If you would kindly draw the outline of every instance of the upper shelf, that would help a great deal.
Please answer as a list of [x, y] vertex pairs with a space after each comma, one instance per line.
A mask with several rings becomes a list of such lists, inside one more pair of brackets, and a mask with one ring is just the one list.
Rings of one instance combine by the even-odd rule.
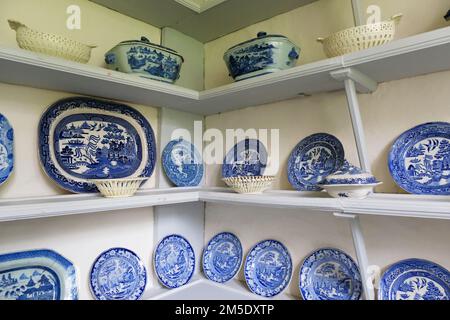
[[[200, 92], [160, 82], [154, 81], [93, 66], [81, 64], [18, 49], [14, 49], [0, 46], [0, 81], [7, 83], [94, 96], [137, 103], [157, 107], [166, 107], [203, 115], [207, 115], [294, 98], [300, 94], [311, 94], [339, 90], [344, 88], [343, 83], [334, 79], [329, 73], [347, 68], [354, 68], [379, 83], [436, 72], [450, 70], [450, 26], [441, 29], [398, 40], [385, 45], [338, 57], [300, 66], [287, 70], [234, 83], [217, 88]], [[359, 88], [363, 93], [365, 88]]]

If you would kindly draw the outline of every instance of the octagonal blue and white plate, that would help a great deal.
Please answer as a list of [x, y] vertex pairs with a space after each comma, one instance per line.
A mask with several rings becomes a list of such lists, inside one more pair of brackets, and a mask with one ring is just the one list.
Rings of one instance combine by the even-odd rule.
[[342, 143], [335, 137], [329, 134], [323, 133], [318, 133], [310, 136], [301, 141], [294, 149], [291, 154], [288, 163], [288, 179], [291, 185], [298, 191], [318, 191], [322, 190], [319, 185], [326, 177], [340, 169], [343, 165], [345, 160], [345, 153]]
[[250, 250], [245, 262], [244, 273], [247, 284], [250, 290], [255, 294], [266, 297], [272, 297], [279, 294], [289, 285], [292, 274], [292, 262], [291, 257], [286, 247], [281, 243], [275, 240], [266, 240], [258, 243]]
[[266, 167], [268, 157], [266, 148], [263, 143], [255, 139], [245, 139], [236, 144], [227, 154], [224, 160], [224, 163], [222, 167], [222, 174], [223, 178], [242, 176], [262, 176]]
[[78, 300], [78, 295], [77, 278], [75, 266], [68, 260], [56, 252], [49, 250], [33, 250], [31, 251], [18, 252], [0, 255], [0, 300]]
[[240, 240], [233, 234], [228, 232], [224, 232], [213, 237], [209, 242], [203, 253], [203, 270], [206, 277], [210, 280], [220, 283], [224, 283], [232, 279], [238, 272], [241, 266], [243, 258], [243, 252]]
[[299, 286], [301, 294], [304, 300], [360, 300], [362, 293], [362, 283], [359, 268], [349, 255], [340, 250], [331, 248], [325, 248], [314, 251], [306, 258], [300, 268], [299, 279]]
[[378, 295], [380, 300], [450, 300], [450, 272], [438, 264], [426, 260], [418, 259], [409, 259], [395, 263], [386, 270], [381, 279]]
[[4, 183], [10, 176], [13, 171], [14, 165], [14, 132], [12, 127], [8, 121], [4, 116], [0, 114], [0, 185]]
[[436, 195], [450, 195], [450, 123], [444, 122], [434, 122], [420, 125], [413, 128], [402, 134], [395, 142], [390, 152], [388, 162], [391, 175], [397, 184], [406, 191], [413, 194]]
[[202, 158], [196, 147], [188, 141], [181, 139], [177, 140], [173, 140], [167, 144], [162, 153], [162, 165], [166, 175], [172, 183], [179, 187], [191, 187], [198, 186], [202, 180], [204, 171], [204, 168]]
[[133, 252], [124, 248], [112, 248], [102, 253], [101, 253], [94, 263], [90, 273], [90, 282], [91, 292], [97, 300], [138, 300], [144, 293], [147, 281], [147, 276], [145, 266], [137, 255]]
[[150, 177], [154, 170], [156, 158], [156, 145], [153, 131], [149, 123], [143, 115], [131, 107], [113, 102], [81, 97], [74, 97], [61, 100], [52, 105], [44, 114], [39, 125], [39, 152], [42, 165], [46, 173], [61, 187], [72, 192], [79, 193], [99, 192], [94, 184], [89, 182], [90, 179], [102, 179]]
[[195, 268], [195, 256], [194, 251], [190, 243], [183, 237], [179, 235], [170, 235], [161, 240], [155, 251], [154, 258], [154, 267], [158, 278], [161, 283], [168, 288], [172, 289], [180, 287], [188, 283], [192, 278]]

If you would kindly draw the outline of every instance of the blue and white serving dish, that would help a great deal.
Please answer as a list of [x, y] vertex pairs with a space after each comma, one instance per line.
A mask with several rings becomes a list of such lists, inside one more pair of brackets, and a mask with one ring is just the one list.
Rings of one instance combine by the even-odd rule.
[[35, 250], [31, 251], [19, 252], [0, 255], [0, 300], [78, 300], [77, 276], [75, 267], [71, 262], [62, 256], [55, 252], [50, 250]]
[[379, 300], [450, 300], [450, 272], [441, 266], [430, 261], [419, 259], [408, 259], [396, 263], [389, 267], [382, 276], [378, 293]]
[[118, 179], [144, 177], [150, 177], [154, 170], [156, 158], [156, 145], [153, 130], [150, 124], [143, 115], [131, 107], [113, 102], [81, 97], [74, 97], [61, 100], [52, 105], [44, 114], [39, 125], [39, 152], [42, 165], [46, 173], [62, 188], [77, 193], [86, 193], [99, 192], [91, 180], [106, 179]]
[[287, 37], [280, 35], [269, 35], [265, 32], [259, 32], [256, 38], [249, 40], [234, 46], [225, 52], [224, 59], [226, 64], [232, 77], [237, 81], [295, 67], [301, 51], [299, 47], [290, 41]]
[[174, 50], [152, 43], [145, 37], [141, 37], [141, 40], [133, 40], [120, 42], [119, 44], [105, 54], [105, 61], [108, 68], [114, 70], [131, 74], [136, 74], [142, 77], [165, 82], [172, 83], [179, 79], [181, 67], [184, 61], [183, 57]]
[[14, 165], [14, 132], [12, 127], [8, 121], [4, 116], [0, 114], [0, 185], [4, 183], [10, 176], [13, 171]]
[[137, 300], [141, 297], [145, 290], [147, 279], [146, 270], [143, 263], [135, 253], [127, 249], [121, 248], [111, 248], [98, 256], [92, 267], [90, 274], [90, 282], [91, 292], [97, 300]]
[[289, 285], [292, 274], [292, 262], [291, 257], [286, 247], [280, 242], [273, 240], [266, 240], [258, 243], [251, 249], [245, 261], [244, 273], [247, 284], [250, 290], [255, 294], [266, 297], [272, 297], [279, 294]]
[[242, 263], [243, 257], [243, 252], [240, 240], [233, 233], [224, 232], [213, 237], [209, 242], [203, 253], [203, 270], [206, 277], [210, 280], [220, 283], [224, 283], [232, 279], [238, 272]]
[[321, 191], [319, 184], [329, 175], [337, 171], [343, 166], [345, 159], [345, 153], [342, 143], [335, 137], [329, 134], [323, 133], [319, 133], [310, 136], [301, 141], [294, 149], [291, 154], [288, 163], [288, 179], [291, 185], [298, 191]]
[[180, 287], [188, 283], [192, 278], [195, 268], [195, 256], [194, 251], [190, 243], [183, 237], [179, 235], [170, 235], [161, 240], [155, 251], [154, 258], [154, 265], [155, 271], [160, 282], [166, 287], [172, 289]]
[[420, 125], [409, 130], [402, 134], [395, 142], [390, 152], [388, 162], [391, 175], [397, 184], [406, 191], [413, 194], [434, 195], [450, 195], [450, 123], [444, 122], [434, 122]]
[[362, 285], [360, 273], [358, 267], [351, 257], [342, 251], [337, 249], [329, 248], [325, 248], [314, 251], [306, 258], [300, 268], [299, 281], [299, 286], [301, 294], [304, 300], [360, 300], [362, 292]]
[[245, 139], [236, 144], [226, 155], [222, 168], [222, 177], [226, 178], [244, 176], [262, 176], [266, 167], [268, 157], [266, 148], [263, 143], [255, 139]]
[[172, 183], [179, 187], [191, 187], [198, 186], [201, 182], [203, 177], [204, 169], [202, 158], [195, 146], [191, 143], [182, 139], [174, 140], [167, 144], [162, 153], [162, 165], [165, 173]]

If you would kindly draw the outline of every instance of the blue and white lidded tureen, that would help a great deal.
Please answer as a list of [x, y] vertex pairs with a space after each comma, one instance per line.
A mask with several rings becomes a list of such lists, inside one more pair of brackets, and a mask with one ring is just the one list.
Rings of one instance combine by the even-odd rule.
[[338, 198], [350, 198], [363, 199], [372, 194], [375, 187], [381, 184], [373, 175], [351, 164], [346, 160], [344, 164], [338, 171], [333, 174], [328, 176], [320, 185], [323, 188], [333, 197]]
[[232, 47], [225, 53], [224, 58], [231, 76], [237, 81], [274, 72], [291, 68], [295, 66], [300, 56], [301, 49], [286, 37], [281, 35], [269, 35], [264, 32], [259, 32], [256, 38], [244, 42]]
[[166, 82], [173, 83], [179, 79], [181, 67], [185, 59], [174, 50], [152, 43], [147, 38], [143, 37], [139, 40], [123, 41], [105, 54], [105, 61], [108, 68], [114, 70], [126, 73], [135, 73], [143, 77]]

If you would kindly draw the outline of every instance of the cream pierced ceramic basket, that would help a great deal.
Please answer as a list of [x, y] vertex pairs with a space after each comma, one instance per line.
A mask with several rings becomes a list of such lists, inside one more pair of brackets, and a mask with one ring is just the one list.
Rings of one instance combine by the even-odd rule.
[[238, 177], [231, 177], [222, 179], [232, 190], [238, 193], [245, 194], [254, 194], [261, 193], [269, 188], [274, 181], [275, 181], [275, 177], [271, 176], [240, 176]]
[[396, 30], [396, 26], [400, 21], [403, 15], [401, 14], [397, 14], [390, 18], [389, 20], [378, 23], [364, 25], [351, 28], [340, 31], [333, 34], [327, 38], [318, 38], [317, 41], [323, 43], [325, 55], [330, 58], [347, 54], [353, 52], [381, 45], [391, 42], [394, 38]]
[[31, 29], [19, 22], [12, 20], [8, 20], [11, 29], [16, 30], [16, 39], [20, 48], [35, 52], [42, 53], [63, 58], [82, 63], [86, 63], [89, 61], [91, 54], [91, 50], [97, 46], [86, 45], [77, 41], [57, 35], [42, 32]]
[[129, 197], [133, 196], [137, 191], [142, 183], [149, 178], [127, 178], [125, 179], [102, 179], [90, 180], [90, 182], [94, 183], [104, 197], [110, 198]]

